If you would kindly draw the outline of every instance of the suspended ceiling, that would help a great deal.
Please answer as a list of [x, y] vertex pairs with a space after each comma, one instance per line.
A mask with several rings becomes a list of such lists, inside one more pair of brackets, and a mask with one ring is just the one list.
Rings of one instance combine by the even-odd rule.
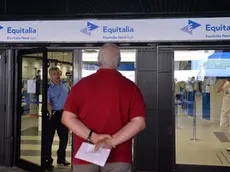
[[225, 15], [230, 12], [229, 5], [229, 0], [164, 0], [103, 0], [48, 0], [50, 1], [44, 0], [1, 0], [0, 3], [0, 14], [4, 14], [0, 17], [5, 17], [12, 16], [16, 17], [23, 16], [26, 18], [38, 16], [42, 17], [43, 16], [57, 17], [64, 16], [64, 17], [73, 16], [88, 15], [88, 17], [93, 18], [100, 14], [120, 15], [121, 19], [125, 15], [130, 14], [130, 18], [131, 17], [136, 14], [150, 14], [154, 16], [159, 16], [163, 17], [166, 16], [170, 17], [176, 14], [181, 14], [180, 16], [193, 14], [191, 15], [196, 15], [199, 13], [210, 13], [214, 12], [220, 15]]

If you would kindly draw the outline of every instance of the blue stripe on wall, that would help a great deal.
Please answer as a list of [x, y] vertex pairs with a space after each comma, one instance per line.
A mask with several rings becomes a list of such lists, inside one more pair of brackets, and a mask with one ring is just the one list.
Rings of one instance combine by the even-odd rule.
[[[118, 66], [117, 70], [122, 71], [135, 71], [135, 67], [134, 63], [121, 63], [119, 67]], [[99, 65], [95, 64], [84, 63], [83, 65], [83, 69], [88, 70], [98, 70], [98, 66]]]

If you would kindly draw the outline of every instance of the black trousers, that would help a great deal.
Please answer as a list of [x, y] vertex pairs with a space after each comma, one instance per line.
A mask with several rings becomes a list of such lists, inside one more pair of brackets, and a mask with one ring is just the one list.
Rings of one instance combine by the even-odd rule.
[[64, 125], [61, 123], [62, 113], [64, 111], [60, 110], [58, 111], [53, 111], [52, 114], [53, 114], [51, 118], [46, 120], [44, 138], [44, 158], [43, 163], [53, 164], [51, 163], [53, 162], [52, 155], [52, 146], [55, 133], [56, 129], [60, 141], [59, 142], [59, 148], [57, 152], [57, 161], [60, 162], [64, 161], [66, 157], [66, 150], [68, 142], [68, 128]]

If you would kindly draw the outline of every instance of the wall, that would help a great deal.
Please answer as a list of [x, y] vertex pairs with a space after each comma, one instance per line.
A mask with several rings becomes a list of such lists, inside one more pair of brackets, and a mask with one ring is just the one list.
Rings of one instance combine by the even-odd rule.
[[147, 127], [142, 133], [138, 135], [135, 141], [135, 160], [134, 158], [135, 166], [136, 171], [157, 171], [158, 167], [157, 161], [158, 157], [158, 123], [157, 119], [158, 115], [157, 100], [157, 56], [156, 47], [152, 48], [143, 48], [137, 49], [137, 55], [136, 82], [142, 93], [145, 101], [146, 107], [146, 121]]
[[[5, 155], [6, 141], [5, 143], [6, 138], [5, 136], [6, 130], [5, 125], [6, 115], [5, 111], [6, 97], [6, 92], [7, 90], [4, 83], [6, 82], [6, 69], [5, 58], [7, 57], [1, 56], [0, 57], [0, 98], [1, 96], [0, 103], [0, 166], [4, 164], [5, 162]], [[1, 53], [2, 55], [2, 52]]]

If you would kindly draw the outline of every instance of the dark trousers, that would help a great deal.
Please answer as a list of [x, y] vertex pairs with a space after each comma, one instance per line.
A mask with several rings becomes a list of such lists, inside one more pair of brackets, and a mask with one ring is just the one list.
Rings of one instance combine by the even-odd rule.
[[60, 110], [58, 111], [53, 111], [52, 114], [53, 114], [51, 118], [52, 119], [47, 119], [46, 123], [44, 139], [44, 163], [52, 164], [53, 161], [52, 156], [52, 145], [56, 129], [60, 141], [59, 142], [59, 148], [57, 152], [57, 161], [60, 162], [64, 161], [66, 157], [66, 149], [68, 142], [68, 128], [64, 125], [61, 123], [62, 113], [64, 111]]

